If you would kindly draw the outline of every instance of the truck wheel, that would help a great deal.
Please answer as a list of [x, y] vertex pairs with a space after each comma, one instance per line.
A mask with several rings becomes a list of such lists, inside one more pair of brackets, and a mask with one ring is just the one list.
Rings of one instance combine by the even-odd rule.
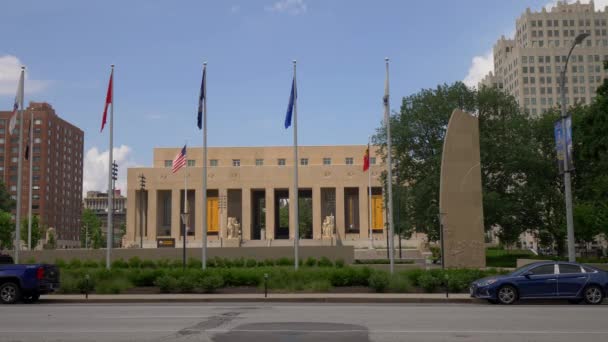
[[7, 282], [0, 285], [0, 301], [4, 304], [14, 304], [20, 299], [21, 293], [19, 286], [16, 284], [11, 282]]
[[32, 294], [23, 295], [23, 302], [26, 303], [34, 303], [38, 301], [40, 297], [40, 294], [38, 293], [30, 293]]

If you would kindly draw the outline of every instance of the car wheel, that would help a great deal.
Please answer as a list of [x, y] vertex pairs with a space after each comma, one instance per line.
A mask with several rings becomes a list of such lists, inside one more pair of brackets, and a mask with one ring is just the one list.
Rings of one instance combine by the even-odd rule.
[[510, 285], [506, 285], [499, 288], [497, 296], [499, 303], [507, 305], [513, 304], [517, 299], [518, 296], [517, 291], [513, 286]]
[[34, 294], [28, 294], [23, 296], [23, 302], [26, 303], [34, 303], [38, 301], [40, 297], [40, 294], [36, 293], [32, 293]]
[[584, 299], [587, 304], [598, 305], [596, 304], [601, 304], [604, 298], [604, 295], [601, 288], [600, 287], [595, 285], [590, 285], [592, 286], [587, 287], [584, 292]]
[[13, 304], [17, 302], [20, 298], [20, 288], [16, 283], [8, 282], [0, 285], [0, 301], [4, 304]]

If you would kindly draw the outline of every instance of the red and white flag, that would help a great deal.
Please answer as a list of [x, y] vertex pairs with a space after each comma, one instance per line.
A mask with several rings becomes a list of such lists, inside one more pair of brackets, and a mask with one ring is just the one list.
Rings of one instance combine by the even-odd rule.
[[106, 99], [105, 106], [102, 119], [101, 132], [104, 128], [107, 121], [107, 113], [108, 107], [113, 101], [113, 84], [112, 86], [113, 80], [113, 68], [112, 70], [109, 82], [107, 94]]
[[363, 162], [363, 170], [364, 172], [368, 170], [370, 166], [370, 154], [369, 156], [370, 151], [369, 144], [368, 145], [364, 155]]
[[172, 166], [172, 173], [174, 173], [178, 171], [178, 170], [186, 165], [186, 145], [184, 145], [184, 146], [180, 152], [176, 156], [173, 161]]
[[18, 87], [17, 92], [14, 103], [12, 116], [11, 117], [9, 121], [9, 134], [13, 134], [14, 131], [17, 123], [17, 118], [19, 106], [23, 101], [24, 76], [24, 71], [22, 68]]

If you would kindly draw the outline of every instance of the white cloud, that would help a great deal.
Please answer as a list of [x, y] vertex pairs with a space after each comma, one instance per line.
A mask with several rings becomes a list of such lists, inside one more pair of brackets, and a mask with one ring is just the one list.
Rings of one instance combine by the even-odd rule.
[[[84, 161], [83, 182], [83, 191], [107, 191], [108, 185], [108, 167], [109, 149], [102, 152], [96, 147], [92, 147], [86, 152]], [[116, 183], [116, 188], [121, 190], [124, 195], [126, 195], [126, 184], [127, 168], [138, 166], [133, 159], [132, 148], [126, 145], [122, 145], [113, 149], [113, 159], [118, 163], [118, 179]]]
[[230, 12], [234, 14], [239, 12], [240, 10], [240, 6], [238, 5], [232, 5], [230, 8]]
[[467, 86], [472, 87], [477, 87], [478, 83], [491, 71], [493, 71], [493, 54], [491, 50], [482, 55], [473, 57], [471, 65], [466, 76], [463, 81]]
[[[23, 64], [17, 57], [10, 55], [0, 56], [0, 96], [5, 95], [16, 95], [21, 67]], [[26, 95], [29, 93], [35, 93], [44, 90], [50, 82], [49, 81], [33, 80], [28, 78], [28, 71], [26, 68], [25, 83], [25, 89]]]
[[264, 9], [271, 12], [287, 13], [292, 15], [296, 15], [303, 14], [307, 12], [307, 5], [304, 0], [282, 0], [275, 2], [272, 6], [268, 6]]

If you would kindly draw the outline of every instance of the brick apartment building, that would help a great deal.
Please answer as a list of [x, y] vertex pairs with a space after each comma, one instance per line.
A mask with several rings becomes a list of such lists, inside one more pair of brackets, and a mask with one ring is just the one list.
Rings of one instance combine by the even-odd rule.
[[[24, 112], [25, 129], [23, 133], [23, 143], [24, 153], [29, 140], [28, 128], [30, 123], [30, 112], [34, 115], [33, 135], [34, 141], [29, 160], [24, 160], [22, 174], [22, 196], [21, 207], [22, 217], [28, 217], [29, 162], [33, 162], [32, 193], [32, 214], [40, 216], [42, 227], [54, 227], [57, 233], [57, 248], [70, 248], [79, 246], [79, 231], [82, 206], [83, 166], [83, 149], [84, 131], [57, 116], [52, 106], [47, 103], [31, 102]], [[13, 135], [8, 132], [9, 121], [12, 111], [0, 111], [0, 176], [10, 194], [16, 199], [17, 190], [19, 142], [19, 123]]]

